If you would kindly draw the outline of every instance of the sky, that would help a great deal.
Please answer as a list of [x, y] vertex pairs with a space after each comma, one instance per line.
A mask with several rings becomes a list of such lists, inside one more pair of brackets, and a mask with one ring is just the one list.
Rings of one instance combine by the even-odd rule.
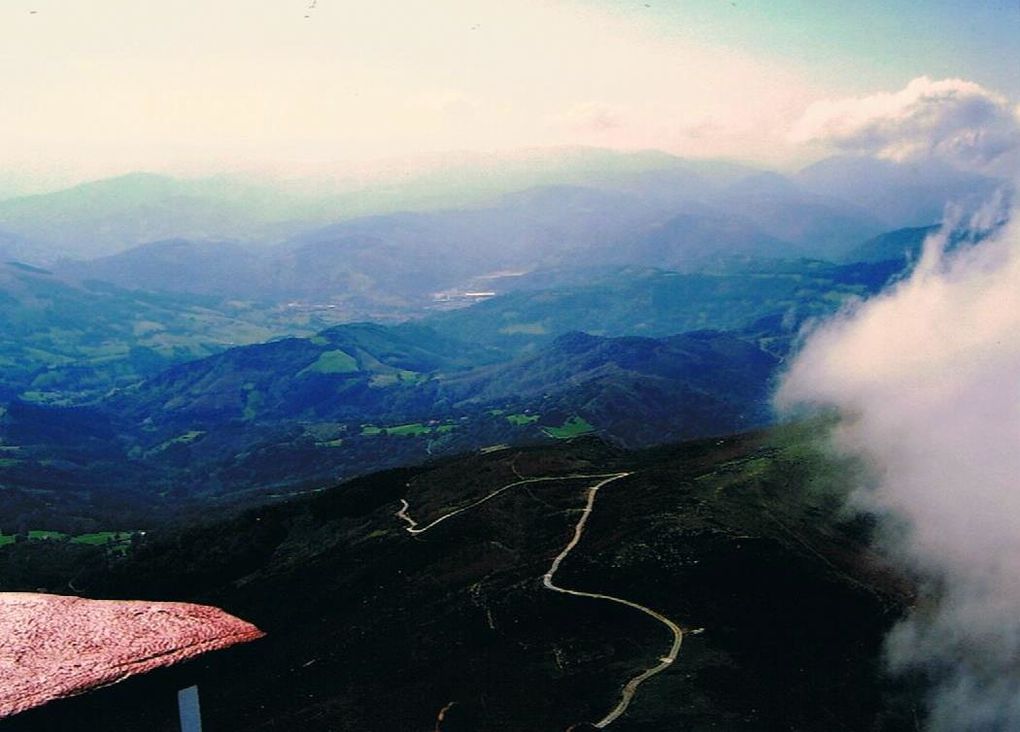
[[1020, 100], [1020, 5], [1017, 1], [970, 4], [940, 0], [876, 2], [701, 0], [372, 0], [5, 0], [0, 6], [0, 93], [6, 104], [0, 119], [0, 180], [34, 175], [84, 179], [136, 170], [178, 173], [368, 164], [384, 159], [581, 145], [623, 150], [658, 149], [683, 156], [722, 157], [776, 167], [794, 167], [826, 153], [816, 136], [790, 135], [809, 108], [825, 101], [897, 92], [917, 78], [965, 80], [1002, 96], [1005, 109]]

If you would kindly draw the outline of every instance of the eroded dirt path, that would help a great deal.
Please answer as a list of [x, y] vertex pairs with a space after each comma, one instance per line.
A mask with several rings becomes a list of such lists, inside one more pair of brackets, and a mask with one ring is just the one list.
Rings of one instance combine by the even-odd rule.
[[629, 607], [651, 617], [666, 627], [672, 635], [672, 643], [668, 652], [660, 658], [658, 664], [645, 670], [625, 683], [622, 689], [620, 699], [614, 708], [593, 726], [604, 729], [625, 713], [641, 684], [669, 668], [678, 656], [683, 638], [683, 631], [677, 624], [657, 611], [632, 601], [605, 594], [573, 590], [556, 584], [555, 577], [563, 562], [581, 541], [599, 490], [607, 484], [629, 476], [629, 472], [616, 473], [555, 476], [526, 478], [510, 483], [463, 507], [450, 511], [422, 527], [408, 513], [410, 507], [406, 499], [401, 499], [401, 508], [394, 515], [408, 525], [404, 529], [411, 535], [423, 534], [442, 522], [478, 506], [517, 486], [540, 482], [585, 479], [601, 479], [588, 489], [586, 503], [575, 526], [572, 538], [554, 559], [549, 569], [543, 576], [543, 586], [550, 591], [573, 596], [612, 602]]

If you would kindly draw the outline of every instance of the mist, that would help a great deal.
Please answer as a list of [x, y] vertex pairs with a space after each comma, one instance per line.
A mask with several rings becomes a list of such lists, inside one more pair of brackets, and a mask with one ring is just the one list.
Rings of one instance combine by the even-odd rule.
[[[932, 680], [927, 723], [931, 730], [1020, 729], [1020, 321], [1020, 225], [998, 198], [970, 221], [949, 215], [942, 231], [930, 237], [912, 275], [871, 300], [855, 304], [810, 331], [782, 383], [775, 401], [780, 410], [835, 407], [843, 417], [831, 437], [837, 449], [860, 456], [871, 469], [867, 483], [853, 487], [852, 508], [881, 516], [881, 548], [920, 584], [921, 594], [915, 608], [886, 638], [886, 657], [891, 671], [919, 670]], [[951, 229], [989, 234], [977, 242], [947, 252]]]

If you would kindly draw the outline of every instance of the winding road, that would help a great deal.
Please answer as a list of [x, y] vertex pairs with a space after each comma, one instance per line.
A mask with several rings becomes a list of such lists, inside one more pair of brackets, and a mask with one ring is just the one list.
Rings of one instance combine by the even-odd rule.
[[651, 617], [668, 628], [673, 638], [669, 651], [659, 659], [659, 663], [629, 680], [623, 687], [619, 702], [607, 715], [593, 725], [597, 728], [605, 728], [625, 713], [640, 685], [654, 676], [668, 669], [678, 656], [683, 638], [683, 631], [677, 624], [659, 612], [637, 603], [610, 595], [573, 590], [556, 585], [554, 578], [562, 563], [581, 540], [600, 488], [612, 482], [631, 475], [628, 471], [619, 473], [555, 476], [522, 479], [506, 485], [467, 505], [444, 514], [420, 529], [418, 523], [408, 514], [409, 504], [405, 499], [401, 499], [401, 508], [395, 515], [407, 524], [404, 530], [413, 535], [420, 535], [446, 520], [480, 505], [514, 487], [530, 483], [579, 479], [602, 479], [588, 489], [586, 504], [576, 525], [571, 540], [554, 559], [549, 569], [543, 576], [543, 586], [550, 591], [568, 595], [612, 602], [632, 608]]

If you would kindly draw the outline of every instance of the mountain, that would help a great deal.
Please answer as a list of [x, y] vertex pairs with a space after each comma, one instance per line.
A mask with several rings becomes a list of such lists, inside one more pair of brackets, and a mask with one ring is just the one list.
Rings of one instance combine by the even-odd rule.
[[[197, 683], [208, 728], [387, 732], [418, 729], [558, 732], [603, 718], [619, 701], [622, 687], [670, 651], [671, 632], [637, 607], [647, 606], [683, 630], [676, 660], [639, 687], [613, 728], [628, 731], [723, 728], [829, 730], [835, 720], [849, 729], [910, 730], [919, 692], [883, 676], [882, 638], [910, 602], [910, 586], [867, 551], [868, 525], [840, 512], [853, 467], [836, 461], [817, 441], [825, 425], [811, 424], [632, 453], [622, 452], [592, 441], [473, 455], [356, 479], [325, 492], [221, 520], [206, 518], [139, 537], [124, 559], [92, 546], [75, 569], [61, 569], [56, 554], [79, 545], [51, 543], [48, 565], [36, 554], [34, 577], [96, 597], [195, 601], [215, 605], [265, 630], [264, 639], [8, 719], [10, 730], [131, 729], [176, 730], [176, 690]], [[0, 548], [0, 582], [8, 588], [33, 561], [31, 541]], [[623, 598], [631, 607], [590, 596], [571, 597], [543, 586], [543, 572], [556, 587]], [[400, 508], [420, 524], [449, 517], [414, 537], [408, 534]]]
[[837, 260], [850, 247], [884, 230], [887, 226], [869, 210], [837, 197], [819, 194], [811, 186], [801, 186], [797, 181], [772, 173], [763, 173], [740, 180], [720, 192], [711, 203], [721, 214], [729, 216], [736, 213], [773, 237], [793, 244], [801, 255], [818, 259]]
[[874, 262], [894, 260], [909, 261], [916, 261], [920, 256], [924, 241], [927, 237], [941, 229], [938, 225], [911, 227], [887, 232], [864, 242], [847, 253], [846, 260], [852, 262]]
[[[688, 271], [700, 269], [731, 256], [837, 258], [850, 246], [882, 231], [882, 225], [868, 213], [844, 203], [804, 193], [786, 179], [780, 194], [773, 185], [734, 184], [722, 188], [691, 173], [648, 174], [624, 183], [597, 187], [547, 186], [506, 195], [483, 206], [457, 210], [395, 214], [349, 220], [295, 237], [272, 255], [277, 281], [269, 288], [306, 297], [323, 297], [349, 291], [428, 302], [430, 294], [461, 288], [495, 273], [628, 266], [647, 266]], [[503, 278], [497, 286], [514, 289], [520, 282]]]
[[230, 242], [188, 241], [182, 238], [144, 244], [120, 253], [85, 261], [62, 260], [54, 265], [53, 270], [75, 277], [109, 282], [125, 289], [210, 295], [266, 298], [265, 293], [259, 293], [259, 286], [266, 278], [261, 257], [249, 247]]
[[0, 201], [0, 227], [36, 242], [33, 260], [51, 262], [61, 257], [90, 258], [126, 249], [137, 244], [170, 238], [215, 239], [258, 239], [264, 236], [265, 211], [274, 195], [270, 190], [222, 178], [202, 179], [191, 181], [144, 173], [132, 174], [78, 185], [69, 189]]
[[126, 385], [176, 363], [206, 356], [237, 344], [263, 341], [290, 332], [313, 332], [329, 322], [324, 316], [219, 297], [130, 291], [106, 283], [60, 275], [52, 271], [16, 262], [0, 263], [0, 393], [19, 394], [30, 399], [68, 403], [92, 399], [116, 386]]
[[9, 487], [8, 503], [0, 509], [0, 525], [61, 526], [92, 530], [151, 523], [156, 515], [165, 517], [210, 500], [249, 502], [384, 468], [498, 445], [549, 442], [594, 432], [620, 445], [642, 446], [695, 436], [726, 433], [771, 421], [767, 395], [779, 360], [753, 343], [725, 333], [701, 332], [663, 338], [601, 338], [574, 332], [557, 339], [534, 354], [507, 360], [505, 355], [447, 338], [424, 326], [356, 324], [336, 327], [309, 339], [293, 338], [234, 349], [175, 367], [84, 408], [47, 408], [14, 399], [0, 415], [0, 440], [7, 456], [0, 464], [0, 479]]
[[[595, 264], [625, 266], [642, 266], [681, 271], [697, 270], [734, 256], [746, 256], [783, 258], [798, 256], [803, 252], [798, 246], [775, 238], [740, 216], [684, 213], [673, 217], [662, 223], [649, 227], [624, 245], [611, 246], [603, 256], [606, 260]], [[590, 253], [585, 260], [592, 261]]]
[[961, 171], [941, 162], [902, 163], [867, 157], [842, 156], [822, 160], [799, 171], [794, 179], [807, 190], [840, 199], [865, 209], [886, 223], [887, 228], [920, 227], [942, 220], [947, 205], [952, 204], [971, 210], [988, 200], [994, 191], [1004, 186], [1005, 181], [977, 174]]
[[457, 406], [464, 408], [467, 404], [498, 405], [508, 411], [534, 415], [535, 420], [554, 412], [567, 416], [576, 414], [598, 427], [599, 433], [617, 443], [638, 446], [667, 442], [697, 435], [721, 434], [766, 423], [772, 418], [767, 402], [778, 359], [751, 343], [726, 333], [703, 331], [657, 339], [636, 337], [604, 338], [577, 332], [565, 334], [537, 352], [508, 362], [480, 368], [444, 379], [443, 390], [457, 395]]
[[139, 172], [88, 182], [51, 192], [0, 199], [0, 229], [32, 241], [34, 247], [18, 257], [47, 266], [60, 258], [87, 259], [114, 254], [140, 244], [170, 239], [262, 243], [279, 242], [301, 231], [345, 219], [381, 213], [463, 207], [512, 191], [540, 185], [578, 184], [630, 176], [648, 170], [667, 170], [681, 168], [685, 162], [662, 152], [620, 153], [604, 150], [577, 148], [534, 152], [511, 158], [496, 156], [470, 156], [429, 161], [393, 161], [390, 168], [376, 171], [319, 170], [289, 178], [255, 174], [222, 175], [202, 178], [182, 178]]
[[386, 298], [422, 303], [430, 303], [434, 294], [466, 283], [474, 278], [504, 271], [542, 269], [575, 262], [579, 256], [594, 267], [605, 262], [605, 253], [617, 241], [635, 229], [666, 217], [663, 211], [627, 194], [583, 187], [549, 186], [506, 195], [487, 205], [467, 209], [414, 213], [407, 212], [349, 220], [295, 237], [270, 255], [275, 278], [269, 289], [304, 297], [349, 297], [351, 293], [385, 302]]
[[338, 326], [308, 338], [292, 338], [232, 349], [210, 358], [193, 361], [168, 370], [114, 397], [109, 406], [114, 412], [142, 419], [147, 414], [153, 423], [214, 424], [226, 420], [341, 419], [372, 417], [402, 409], [395, 405], [403, 401], [402, 415], [419, 418], [434, 408], [429, 394], [415, 396], [436, 371], [452, 372], [493, 361], [495, 357], [484, 349], [443, 337], [431, 329], [411, 323], [391, 326], [364, 323]]
[[[464, 309], [397, 326], [358, 324], [339, 326], [310, 337], [285, 339], [228, 350], [203, 358], [185, 345], [218, 350], [215, 335], [251, 326], [222, 316], [224, 303], [195, 301], [190, 310], [178, 299], [91, 285], [74, 287], [51, 274], [23, 266], [8, 266], [9, 279], [23, 288], [3, 314], [23, 331], [8, 327], [12, 360], [0, 429], [4, 450], [0, 478], [12, 491], [0, 521], [35, 515], [36, 526], [71, 512], [97, 528], [114, 517], [120, 527], [150, 511], [166, 512], [217, 496], [265, 497], [383, 468], [490, 446], [562, 439], [592, 430], [620, 444], [637, 446], [735, 430], [769, 422], [767, 396], [771, 378], [807, 318], [833, 312], [844, 301], [876, 291], [903, 270], [903, 261], [838, 265], [812, 261], [732, 260], [719, 274], [681, 274], [647, 269], [606, 273], [593, 284], [511, 293]], [[108, 436], [98, 441], [75, 438], [82, 418], [74, 409], [40, 408], [26, 401], [70, 405], [91, 402], [97, 424], [108, 424]], [[46, 287], [49, 309], [35, 313], [62, 328], [51, 332], [30, 324], [32, 298]], [[48, 365], [40, 361], [40, 347], [49, 344], [63, 361]], [[266, 317], [264, 311], [253, 309], [236, 314]], [[111, 349], [118, 333], [125, 353]], [[53, 321], [54, 312], [66, 312], [67, 321]], [[113, 509], [112, 495], [128, 510]], [[605, 332], [580, 334], [578, 328]]]
[[[906, 263], [907, 269], [919, 260], [923, 251], [925, 240], [930, 236], [939, 232], [942, 227], [937, 225], [923, 227], [916, 227], [892, 231], [862, 243], [848, 254], [848, 260], [865, 263], [897, 262]], [[965, 226], [949, 231], [945, 246], [946, 251], [951, 252], [979, 243], [1001, 228], [1005, 221], [993, 222], [991, 228], [984, 230], [975, 230]]]
[[[840, 258], [850, 248], [885, 228], [869, 211], [836, 198], [817, 194], [778, 174], [711, 174], [676, 165], [630, 175], [592, 176], [586, 185], [555, 184], [526, 188], [457, 207], [356, 216], [341, 204], [343, 194], [320, 191], [320, 203], [303, 210], [295, 203], [287, 219], [272, 193], [258, 189], [245, 198], [240, 192], [212, 190], [206, 181], [185, 182], [159, 179], [116, 201], [125, 214], [139, 206], [172, 208], [178, 202], [188, 210], [170, 217], [179, 230], [173, 240], [152, 243], [93, 262], [65, 261], [59, 265], [63, 274], [107, 280], [124, 287], [335, 305], [374, 318], [429, 307], [438, 299], [463, 297], [466, 292], [508, 291], [522, 284], [513, 274], [639, 265], [696, 272], [732, 256]], [[188, 206], [215, 205], [215, 193], [224, 199], [224, 215], [250, 210], [249, 222], [233, 231], [228, 226], [186, 230], [193, 217]], [[265, 241], [272, 221], [274, 236], [291, 232], [281, 244], [272, 247], [218, 243], [214, 239]], [[136, 232], [119, 235], [122, 249], [139, 240]], [[99, 216], [104, 206], [99, 202], [86, 208], [88, 216]], [[93, 224], [79, 223], [73, 235], [81, 238]], [[132, 221], [146, 220], [145, 214], [134, 212]], [[76, 221], [74, 210], [60, 216]]]
[[517, 353], [537, 346], [569, 331], [580, 330], [593, 335], [612, 336], [632, 335], [658, 337], [702, 329], [738, 330], [765, 316], [776, 313], [785, 320], [784, 332], [795, 332], [805, 318], [833, 312], [844, 300], [879, 290], [904, 263], [898, 262], [890, 269], [865, 273], [853, 265], [836, 265], [814, 260], [772, 260], [751, 257], [735, 259], [711, 273], [681, 273], [650, 268], [631, 268], [595, 274], [586, 282], [533, 290], [518, 290], [462, 309], [431, 315], [426, 322], [440, 332], [455, 339], [496, 347]]

